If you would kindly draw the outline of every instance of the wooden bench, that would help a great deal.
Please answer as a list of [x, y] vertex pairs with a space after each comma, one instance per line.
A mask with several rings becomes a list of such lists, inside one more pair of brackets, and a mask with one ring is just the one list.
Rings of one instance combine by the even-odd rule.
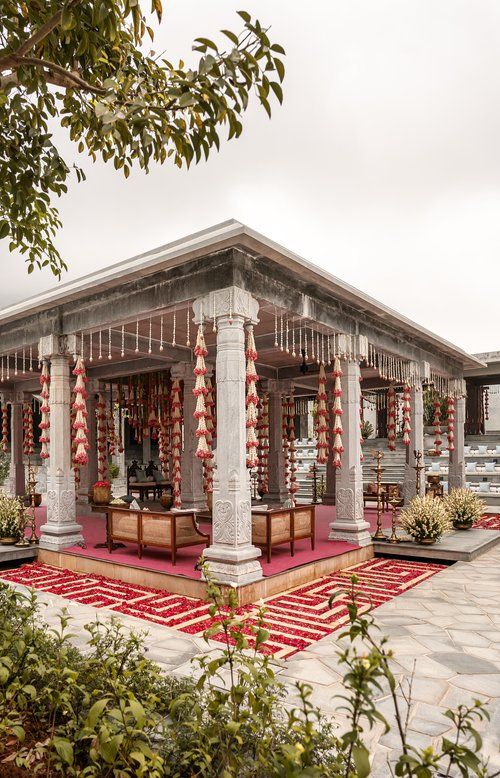
[[301, 539], [311, 539], [311, 549], [314, 550], [315, 544], [315, 504], [299, 505], [293, 508], [252, 509], [252, 541], [255, 545], [265, 547], [266, 551], [267, 562], [271, 562], [272, 550], [273, 546], [285, 543], [290, 543], [290, 553], [293, 558], [295, 542]]
[[109, 554], [113, 549], [113, 541], [121, 541], [138, 544], [138, 556], [142, 559], [142, 550], [147, 546], [169, 549], [172, 557], [172, 565], [176, 565], [177, 549], [201, 544], [208, 545], [210, 536], [199, 531], [196, 525], [196, 514], [192, 511], [169, 512], [141, 511], [109, 505], [106, 509], [108, 516], [108, 530], [107, 537]]

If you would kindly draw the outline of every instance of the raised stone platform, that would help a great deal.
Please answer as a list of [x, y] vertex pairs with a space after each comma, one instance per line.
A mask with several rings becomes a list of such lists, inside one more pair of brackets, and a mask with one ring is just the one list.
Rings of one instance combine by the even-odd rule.
[[[375, 554], [382, 556], [393, 556], [408, 558], [424, 559], [430, 561], [471, 561], [500, 543], [500, 531], [484, 529], [472, 529], [465, 531], [454, 531], [445, 535], [440, 541], [433, 545], [420, 545], [410, 540], [392, 544], [384, 541], [375, 541], [373, 545]], [[400, 530], [397, 535], [406, 537]], [[387, 537], [391, 534], [386, 531]]]
[[17, 547], [14, 545], [0, 545], [0, 567], [5, 563], [14, 561], [20, 563], [34, 559], [38, 553], [38, 545], [33, 545], [22, 547]]

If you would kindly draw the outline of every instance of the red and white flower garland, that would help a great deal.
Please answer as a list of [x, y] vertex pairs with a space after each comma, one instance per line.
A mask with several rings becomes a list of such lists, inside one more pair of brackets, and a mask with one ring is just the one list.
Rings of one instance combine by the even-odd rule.
[[75, 415], [73, 423], [75, 449], [73, 459], [73, 463], [78, 466], [87, 465], [89, 460], [88, 453], [89, 446], [88, 439], [87, 414], [86, 404], [87, 394], [85, 386], [87, 379], [83, 357], [79, 356], [72, 374], [76, 376], [76, 380], [73, 392], [75, 398], [72, 407]]
[[344, 449], [342, 443], [343, 428], [342, 421], [342, 396], [341, 379], [342, 373], [339, 356], [335, 356], [334, 360], [333, 371], [334, 386], [333, 393], [334, 398], [333, 407], [333, 428], [332, 432], [333, 436], [333, 463], [336, 468], [340, 468], [342, 463], [341, 459]]
[[5, 455], [8, 451], [8, 435], [9, 431], [8, 420], [8, 408], [6, 402], [2, 402], [2, 434], [1, 445], [2, 451]]
[[455, 399], [452, 395], [447, 398], [447, 431], [448, 447], [447, 447], [449, 451], [454, 451], [455, 449], [454, 441], [455, 437], [454, 433], [455, 425]]
[[411, 421], [411, 406], [410, 402], [411, 398], [411, 391], [409, 386], [405, 385], [403, 392], [403, 442], [407, 447], [410, 443]]
[[182, 418], [182, 408], [180, 383], [179, 379], [172, 380], [171, 397], [171, 415], [173, 424], [172, 429], [171, 441], [172, 447], [172, 463], [173, 503], [174, 508], [181, 508], [181, 456], [182, 434], [181, 428]]
[[23, 410], [23, 455], [30, 457], [34, 454], [34, 441], [33, 418], [33, 413], [31, 403], [25, 403]]
[[[212, 453], [213, 441], [215, 432], [214, 421], [214, 412], [215, 404], [213, 392], [213, 387], [211, 378], [207, 376], [206, 381], [207, 392], [205, 400], [206, 410], [207, 445]], [[204, 460], [204, 490], [206, 494], [212, 493], [213, 489], [213, 467], [212, 463], [213, 457], [213, 453], [211, 457]]]
[[263, 392], [261, 403], [261, 408], [259, 430], [259, 489], [261, 493], [267, 493], [269, 486], [269, 398], [267, 392]]
[[258, 441], [256, 433], [257, 421], [257, 408], [259, 400], [256, 385], [258, 378], [256, 371], [255, 362], [257, 355], [253, 331], [253, 325], [247, 325], [247, 346], [245, 354], [246, 358], [246, 433], [247, 467], [253, 468], [258, 465]]
[[396, 399], [394, 387], [390, 385], [387, 392], [387, 432], [388, 448], [391, 452], [396, 450]]
[[434, 419], [433, 423], [435, 436], [434, 445], [435, 451], [438, 456], [441, 452], [442, 439], [441, 436], [441, 401], [437, 396], [433, 403], [434, 407]]
[[290, 476], [289, 491], [292, 499], [295, 499], [295, 495], [299, 488], [299, 484], [297, 482], [296, 474], [297, 470], [295, 452], [295, 403], [293, 395], [288, 397], [288, 430], [290, 469]]
[[113, 403], [114, 402], [110, 401], [110, 406], [107, 413], [108, 419], [107, 418], [108, 433], [108, 437], [109, 449], [108, 451], [109, 457], [115, 456], [116, 450], [116, 438], [115, 419], [114, 414]]
[[106, 404], [101, 393], [99, 393], [98, 400], [96, 406], [97, 428], [97, 450], [98, 472], [99, 480], [103, 481], [107, 479], [107, 423]]
[[50, 415], [49, 392], [50, 377], [48, 365], [48, 362], [44, 360], [40, 377], [42, 403], [40, 408], [41, 416], [41, 420], [39, 426], [41, 433], [39, 440], [41, 444], [41, 459], [49, 459], [50, 425]]
[[208, 353], [205, 342], [202, 325], [198, 328], [197, 338], [194, 353], [197, 357], [194, 372], [196, 379], [193, 394], [197, 399], [194, 417], [198, 422], [198, 426], [196, 432], [196, 436], [198, 440], [196, 453], [196, 457], [202, 460], [208, 459], [212, 457], [212, 453], [207, 443], [208, 431], [206, 425], [207, 410], [205, 401], [207, 390], [205, 379], [207, 371], [205, 363], [205, 358]]
[[[363, 448], [364, 440], [362, 432], [364, 417], [364, 412], [363, 395], [360, 386], [360, 393], [359, 414], [360, 418], [359, 422], [360, 432], [360, 461], [363, 462], [364, 458]], [[359, 380], [360, 385], [362, 381], [362, 377], [360, 374]]]
[[323, 362], [321, 362], [319, 369], [318, 390], [316, 398], [317, 402], [317, 423], [316, 427], [317, 433], [317, 455], [316, 459], [318, 464], [324, 464], [327, 462], [329, 445], [328, 440], [328, 415], [326, 385], [326, 376]]
[[286, 398], [282, 396], [281, 403], [282, 435], [282, 444], [284, 456], [284, 467], [286, 487], [288, 491], [290, 482], [289, 457], [288, 425], [288, 404]]

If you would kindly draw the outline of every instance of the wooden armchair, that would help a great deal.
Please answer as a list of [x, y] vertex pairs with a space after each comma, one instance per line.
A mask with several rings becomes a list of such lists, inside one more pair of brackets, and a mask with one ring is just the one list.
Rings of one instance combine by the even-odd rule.
[[301, 505], [294, 508], [278, 508], [266, 510], [252, 510], [252, 542], [256, 545], [265, 547], [267, 562], [271, 561], [273, 546], [285, 543], [290, 543], [290, 553], [293, 558], [295, 549], [295, 540], [311, 538], [311, 549], [314, 550], [315, 542], [315, 505]]

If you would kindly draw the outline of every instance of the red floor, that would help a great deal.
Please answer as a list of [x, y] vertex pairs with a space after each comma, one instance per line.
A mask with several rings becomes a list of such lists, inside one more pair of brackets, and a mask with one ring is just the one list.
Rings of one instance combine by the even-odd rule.
[[[177, 565], [172, 567], [169, 551], [149, 548], [144, 549], [142, 560], [137, 557], [137, 547], [132, 544], [128, 544], [110, 554], [106, 548], [95, 549], [95, 544], [105, 542], [105, 518], [98, 515], [78, 516], [78, 522], [82, 524], [86, 548], [83, 549], [75, 546], [64, 549], [65, 552], [156, 571], [167, 572], [192, 578], [200, 578], [200, 572], [193, 569], [203, 551], [203, 544], [178, 550]], [[314, 561], [340, 555], [358, 547], [349, 543], [328, 540], [329, 526], [335, 515], [335, 507], [318, 505], [316, 509], [316, 544], [313, 552], [309, 540], [296, 541], [294, 558], [290, 556], [289, 544], [273, 547], [271, 563], [261, 558], [264, 575], [269, 576]], [[376, 508], [368, 508], [365, 513], [373, 531], [376, 524]], [[45, 508], [37, 508], [37, 523], [39, 527], [45, 520]], [[383, 527], [389, 527], [392, 519], [388, 513], [383, 515]], [[203, 531], [210, 533], [210, 524], [201, 525]]]

